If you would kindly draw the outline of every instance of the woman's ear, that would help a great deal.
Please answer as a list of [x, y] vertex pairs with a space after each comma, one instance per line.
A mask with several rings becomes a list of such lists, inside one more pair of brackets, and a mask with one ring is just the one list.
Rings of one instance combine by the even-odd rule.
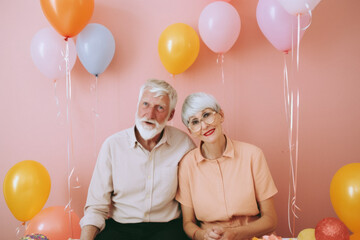
[[224, 121], [224, 113], [222, 109], [220, 109], [219, 113], [221, 117], [221, 120], [220, 120], [222, 124]]

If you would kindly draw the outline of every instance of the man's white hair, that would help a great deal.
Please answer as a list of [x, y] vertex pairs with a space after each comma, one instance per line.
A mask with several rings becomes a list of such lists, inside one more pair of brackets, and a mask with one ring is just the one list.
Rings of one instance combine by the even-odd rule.
[[176, 91], [170, 84], [163, 80], [154, 79], [150, 79], [141, 87], [138, 100], [138, 107], [145, 90], [148, 90], [153, 93], [156, 93], [155, 97], [166, 95], [168, 95], [170, 101], [169, 106], [170, 108], [169, 115], [175, 107], [177, 102], [177, 93]]

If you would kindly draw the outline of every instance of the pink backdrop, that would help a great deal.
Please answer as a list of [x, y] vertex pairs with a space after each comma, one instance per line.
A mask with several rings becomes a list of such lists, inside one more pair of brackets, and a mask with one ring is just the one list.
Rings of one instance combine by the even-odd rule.
[[[183, 22], [193, 27], [198, 33], [197, 24], [200, 13], [210, 1], [204, 0], [186, 0], [170, 1], [162, 0], [142, 1], [96, 0], [94, 13], [90, 23], [103, 23], [112, 33], [116, 42], [115, 55], [111, 64], [99, 78], [98, 89], [98, 120], [94, 117], [91, 110], [95, 105], [95, 94], [90, 89], [95, 80], [77, 60], [71, 74], [73, 84], [72, 113], [75, 176], [79, 178], [81, 188], [72, 190], [72, 207], [81, 218], [90, 179], [100, 145], [108, 135], [133, 125], [139, 87], [148, 77], [168, 80], [178, 90], [179, 100], [173, 125], [184, 129], [180, 119], [180, 108], [185, 96], [196, 91], [204, 91], [212, 94], [218, 99], [224, 110], [226, 119], [225, 130], [230, 137], [257, 145], [263, 149], [279, 190], [276, 200], [276, 207], [279, 217], [278, 233], [284, 236], [290, 236], [287, 221], [287, 204], [289, 181], [289, 155], [283, 93], [283, 55], [266, 40], [258, 27], [255, 16], [257, 1], [235, 0], [231, 2], [241, 16], [242, 26], [239, 38], [231, 50], [225, 54], [224, 70], [225, 82], [222, 82], [220, 65], [216, 63], [217, 55], [210, 51], [201, 40], [199, 57], [188, 70], [172, 79], [161, 63], [157, 49], [158, 38], [163, 30], [172, 23]], [[336, 216], [331, 205], [329, 194], [329, 186], [333, 175], [343, 165], [359, 161], [360, 115], [360, 37], [359, 16], [360, 3], [356, 0], [323, 0], [314, 11], [312, 24], [303, 37], [300, 50], [300, 71], [294, 74], [300, 83], [301, 100], [300, 105], [298, 204], [301, 209], [296, 225], [296, 232], [309, 227], [313, 227], [324, 217]], [[0, 175], [2, 182], [6, 173], [15, 163], [28, 159], [36, 160], [46, 167], [51, 177], [52, 185], [51, 192], [45, 207], [67, 204], [68, 200], [65, 101], [65, 80], [60, 78], [55, 94], [53, 80], [45, 78], [33, 63], [30, 54], [30, 45], [32, 38], [39, 29], [50, 26], [43, 14], [39, 1], [1, 1], [0, 28], [1, 32], [0, 49], [1, 56], [0, 87]], [[15, 231], [20, 224], [10, 212], [2, 196], [0, 202], [0, 225], [1, 239], [16, 239]], [[56, 95], [60, 101], [59, 107], [55, 102]], [[56, 118], [59, 108], [62, 115]]]

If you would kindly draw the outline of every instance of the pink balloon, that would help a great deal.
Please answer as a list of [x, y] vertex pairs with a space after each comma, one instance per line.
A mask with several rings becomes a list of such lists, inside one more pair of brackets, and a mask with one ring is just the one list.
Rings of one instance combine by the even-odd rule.
[[228, 51], [234, 44], [238, 38], [240, 32], [241, 24], [240, 17], [236, 9], [230, 4], [226, 2], [221, 1], [217, 1], [207, 5], [200, 14], [198, 27], [200, 35], [205, 44], [215, 53], [224, 53]]
[[[66, 63], [65, 59], [66, 53], [66, 42], [62, 36], [58, 34], [55, 30], [49, 27], [50, 28], [44, 28], [38, 31], [34, 36], [31, 43], [31, 53], [32, 59], [37, 68], [47, 77], [51, 79], [58, 79], [66, 75]], [[69, 70], [72, 69], [76, 61], [76, 57], [77, 57], [75, 44], [72, 39], [68, 39], [69, 51]]]
[[320, 1], [321, 0], [290, 0], [292, 1], [286, 0], [278, 0], [278, 1], [283, 7], [287, 12], [294, 15], [307, 13], [312, 10], [317, 6]]
[[[274, 47], [280, 51], [287, 52], [297, 45], [298, 21], [297, 16], [292, 15], [285, 10], [277, 0], [259, 0], [256, 11], [256, 15], [257, 21], [261, 31]], [[305, 31], [304, 28], [309, 25], [310, 21], [310, 16], [306, 14], [300, 16], [300, 39], [302, 38]]]

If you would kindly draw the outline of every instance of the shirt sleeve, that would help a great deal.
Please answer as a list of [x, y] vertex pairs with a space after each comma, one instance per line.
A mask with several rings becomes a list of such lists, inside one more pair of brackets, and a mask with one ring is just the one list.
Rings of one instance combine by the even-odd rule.
[[275, 195], [278, 191], [273, 180], [264, 155], [260, 148], [254, 155], [252, 161], [252, 169], [255, 185], [255, 192], [257, 201], [262, 201], [267, 199]]
[[84, 212], [84, 216], [80, 222], [81, 227], [88, 225], [92, 225], [98, 227], [100, 231], [104, 229], [105, 225], [105, 219], [107, 219], [109, 211], [109, 207], [111, 202], [111, 195], [113, 191], [111, 159], [111, 154], [110, 147], [107, 140], [101, 148], [89, 187], [87, 199]]
[[184, 156], [184, 158], [180, 161], [178, 171], [178, 188], [177, 193], [175, 199], [180, 203], [188, 207], [194, 208], [193, 207], [192, 198], [191, 194], [190, 183], [189, 169], [190, 170], [188, 163], [189, 158], [191, 154], [192, 153], [189, 153]]

